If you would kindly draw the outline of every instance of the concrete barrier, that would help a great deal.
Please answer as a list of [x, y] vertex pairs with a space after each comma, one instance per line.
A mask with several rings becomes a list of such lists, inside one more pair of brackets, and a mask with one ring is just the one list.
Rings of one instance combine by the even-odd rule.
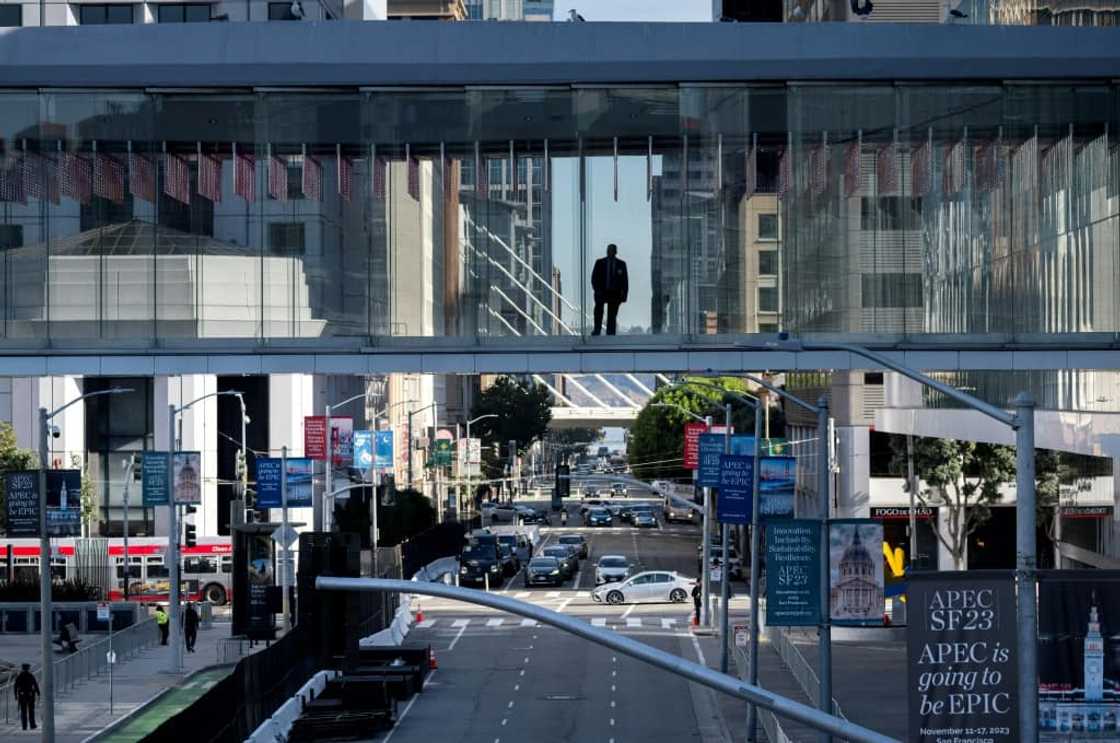
[[340, 677], [340, 672], [332, 670], [325, 670], [317, 673], [292, 697], [288, 700], [268, 719], [263, 723], [246, 739], [246, 743], [281, 743], [287, 740], [293, 724], [301, 715], [305, 704], [315, 699], [326, 687], [329, 681]]

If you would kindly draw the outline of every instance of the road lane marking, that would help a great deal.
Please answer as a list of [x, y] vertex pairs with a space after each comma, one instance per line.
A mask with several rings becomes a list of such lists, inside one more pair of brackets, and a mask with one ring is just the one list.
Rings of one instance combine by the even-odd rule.
[[631, 604], [622, 615], [622, 618], [627, 618], [633, 611], [637, 605], [635, 604]]
[[508, 722], [508, 718], [503, 718], [502, 722], [501, 720], [501, 725], [504, 726], [506, 726]]
[[535, 627], [537, 624], [537, 620], [533, 619], [526, 618], [521, 620], [520, 625], [522, 627]]
[[578, 589], [580, 584], [580, 580], [582, 572], [582, 569], [577, 571], [572, 583], [573, 589]]
[[576, 595], [577, 598], [590, 598], [590, 591], [579, 591]]
[[[397, 718], [392, 727], [385, 737], [382, 743], [388, 743], [395, 732], [408, 714], [419, 695], [417, 694], [412, 697], [402, 712]], [[437, 671], [433, 669], [428, 675], [421, 688], [427, 687]]]
[[515, 692], [519, 691], [520, 687], [520, 684], [515, 684], [514, 689]]
[[515, 596], [515, 598], [520, 599], [526, 599], [531, 596], [531, 592], [518, 592]]
[[504, 618], [491, 618], [486, 621], [486, 627], [500, 627], [504, 622]]
[[524, 677], [525, 673], [525, 671], [523, 668], [520, 672], [519, 676]]
[[574, 597], [566, 599], [559, 604], [555, 610], [557, 612], [563, 612], [567, 607], [574, 599]]
[[460, 639], [463, 635], [466, 629], [466, 624], [462, 625], [459, 630], [459, 631], [454, 638], [448, 648], [448, 651], [452, 651]]
[[611, 691], [613, 694], [616, 690], [616, 686], [617, 685], [613, 684], [611, 686]]
[[471, 620], [469, 619], [457, 619], [452, 622], [452, 628], [465, 628], [470, 624]]
[[428, 619], [423, 621], [416, 624], [416, 628], [423, 629], [430, 628], [436, 624], [436, 620], [432, 619]]
[[616, 703], [613, 699], [610, 701], [610, 705], [612, 709], [616, 707]]
[[661, 625], [663, 629], [671, 629], [676, 622], [676, 618], [661, 618]]
[[508, 702], [507, 709], [512, 709], [514, 705], [514, 701], [512, 700], [511, 700]]
[[630, 628], [642, 627], [642, 622], [641, 618], [626, 618], [626, 626]]
[[600, 617], [596, 617], [591, 620], [592, 626], [601, 627], [606, 627], [606, 618]]
[[551, 591], [547, 592], [546, 597], [551, 599], [554, 598], [559, 598], [560, 596], [560, 592], [558, 591]]
[[530, 660], [531, 659], [527, 656], [525, 656], [523, 662], [524, 664], [528, 664]]
[[697, 637], [693, 634], [691, 637], [693, 645], [698, 657], [699, 663], [704, 666], [707, 666], [706, 660]]

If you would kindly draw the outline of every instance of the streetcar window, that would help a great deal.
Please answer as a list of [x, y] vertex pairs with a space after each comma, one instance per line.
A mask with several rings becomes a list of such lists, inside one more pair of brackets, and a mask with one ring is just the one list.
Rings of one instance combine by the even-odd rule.
[[217, 565], [214, 558], [208, 557], [187, 557], [184, 562], [184, 572], [192, 574], [213, 574], [218, 572]]
[[232, 557], [226, 556], [221, 557], [221, 572], [227, 574], [232, 572]]
[[147, 576], [149, 579], [156, 578], [164, 578], [169, 577], [169, 570], [165, 565], [149, 563], [147, 567]]

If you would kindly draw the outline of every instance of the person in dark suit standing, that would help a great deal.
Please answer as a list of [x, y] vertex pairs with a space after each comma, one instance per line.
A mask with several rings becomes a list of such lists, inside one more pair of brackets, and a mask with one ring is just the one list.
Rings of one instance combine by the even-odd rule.
[[36, 729], [35, 707], [37, 698], [41, 695], [35, 676], [30, 671], [30, 664], [24, 663], [21, 667], [21, 672], [17, 675], [13, 686], [13, 690], [19, 706], [22, 726], [22, 730]]
[[604, 304], [607, 312], [607, 335], [615, 335], [617, 328], [617, 317], [619, 306], [628, 299], [628, 274], [625, 262], [617, 257], [617, 247], [614, 243], [607, 245], [607, 256], [596, 260], [591, 277], [591, 282], [594, 295], [594, 326], [593, 335], [599, 336], [602, 331]]

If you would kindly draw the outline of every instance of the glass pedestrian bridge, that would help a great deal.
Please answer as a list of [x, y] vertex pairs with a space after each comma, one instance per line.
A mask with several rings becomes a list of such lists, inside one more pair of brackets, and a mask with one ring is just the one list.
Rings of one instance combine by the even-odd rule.
[[[1120, 30], [869, 24], [454, 24], [330, 22], [0, 29], [0, 373], [136, 370], [563, 371], [847, 366], [847, 355], [807, 356], [774, 349], [778, 334], [849, 341], [910, 354], [926, 368], [1120, 368], [1120, 318]], [[592, 269], [613, 243], [628, 274], [614, 336], [595, 334], [596, 299], [621, 287], [592, 287]]]

